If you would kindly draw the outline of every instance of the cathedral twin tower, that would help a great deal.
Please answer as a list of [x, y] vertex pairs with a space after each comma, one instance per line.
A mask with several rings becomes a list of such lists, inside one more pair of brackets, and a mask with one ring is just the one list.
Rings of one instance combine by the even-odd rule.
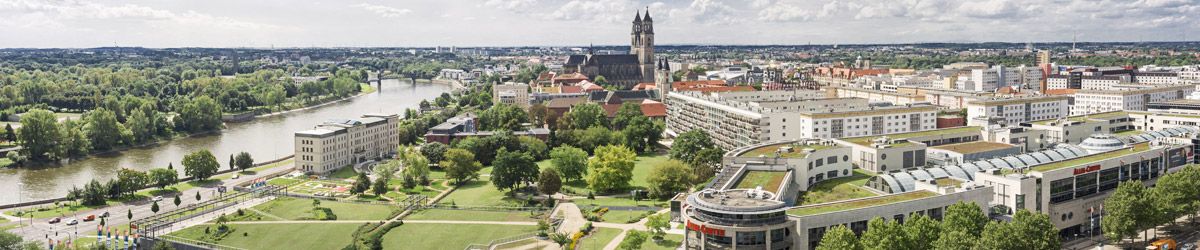
[[630, 54], [636, 55], [641, 68], [642, 82], [655, 82], [654, 78], [656, 71], [656, 59], [654, 55], [654, 40], [653, 21], [650, 15], [649, 9], [647, 8], [644, 18], [640, 12], [636, 13], [633, 22], [631, 36], [631, 41]]

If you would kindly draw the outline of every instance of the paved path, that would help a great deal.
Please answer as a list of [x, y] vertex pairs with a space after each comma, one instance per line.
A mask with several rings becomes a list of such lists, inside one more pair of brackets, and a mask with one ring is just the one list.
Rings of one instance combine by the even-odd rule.
[[560, 203], [555, 211], [552, 211], [552, 215], [561, 213], [563, 220], [559, 227], [556, 231], [560, 233], [569, 234], [579, 230], [587, 221], [583, 216], [576, 204], [572, 203]]
[[[351, 223], [355, 223], [359, 224], [366, 223], [376, 223], [386, 220], [285, 220], [281, 221], [236, 221], [226, 223], [231, 225], [240, 224], [328, 224]], [[489, 225], [517, 225], [536, 226], [537, 222], [523, 222], [501, 221], [466, 221], [444, 220], [403, 220], [403, 222], [407, 224], [411, 223], [418, 224], [466, 224]], [[212, 223], [202, 223], [205, 224], [214, 224]]]
[[247, 210], [276, 220], [286, 220], [288, 219], [284, 218], [256, 209], [252, 207], [250, 207], [245, 210]]

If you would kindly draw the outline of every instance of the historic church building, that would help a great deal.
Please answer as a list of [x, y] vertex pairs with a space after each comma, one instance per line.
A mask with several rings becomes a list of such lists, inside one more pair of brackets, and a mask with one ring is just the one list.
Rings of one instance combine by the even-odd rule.
[[571, 55], [564, 64], [564, 73], [570, 73], [579, 72], [589, 77], [594, 81], [597, 76], [603, 76], [611, 84], [627, 89], [639, 83], [655, 83], [656, 60], [654, 56], [654, 41], [653, 22], [648, 9], [644, 18], [639, 11], [635, 16], [632, 27], [630, 53], [618, 55], [595, 55], [591, 48], [586, 55]]

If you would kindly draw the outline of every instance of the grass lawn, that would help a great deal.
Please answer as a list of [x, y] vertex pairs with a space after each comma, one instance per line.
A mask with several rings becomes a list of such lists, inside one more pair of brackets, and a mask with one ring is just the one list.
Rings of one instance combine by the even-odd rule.
[[[342, 223], [340, 224], [254, 224], [230, 225], [234, 231], [223, 238], [214, 242], [218, 244], [248, 249], [340, 249], [352, 242], [351, 233], [361, 225], [356, 223]], [[206, 237], [204, 231], [205, 225], [188, 228], [169, 234], [178, 237], [199, 240]], [[215, 230], [215, 226], [209, 226]], [[244, 232], [249, 236], [243, 236]]]
[[653, 213], [655, 211], [641, 211], [619, 210], [610, 210], [602, 216], [604, 222], [615, 223], [620, 223], [624, 224], [635, 223], [639, 220]]
[[[632, 189], [640, 189], [645, 190], [649, 186], [646, 180], [654, 166], [669, 160], [668, 156], [664, 154], [658, 155], [643, 155], [637, 157], [631, 179], [629, 184]], [[592, 191], [584, 180], [574, 180], [564, 183], [563, 188], [569, 189], [571, 193], [581, 196], [585, 195]], [[544, 169], [554, 166], [550, 159], [537, 162], [539, 169]], [[627, 193], [624, 190], [617, 193]], [[487, 169], [490, 174], [490, 168]], [[597, 193], [596, 195], [601, 195]]]
[[305, 180], [289, 178], [287, 177], [281, 177], [277, 178], [272, 178], [266, 182], [270, 185], [283, 186], [287, 186], [305, 181]]
[[635, 201], [629, 198], [598, 197], [595, 199], [578, 198], [573, 200], [573, 202], [580, 206], [637, 206], [648, 207], [652, 206], [659, 207], [666, 207], [669, 203], [668, 201], [650, 200], [645, 200]]
[[[471, 244], [486, 244], [493, 240], [537, 231], [535, 226], [499, 225], [471, 225], [449, 224], [429, 224], [408, 223], [390, 230], [383, 238], [383, 249], [462, 249]], [[313, 247], [304, 247], [299, 249], [322, 249]], [[274, 247], [274, 249], [288, 249], [280, 247]], [[336, 248], [322, 248], [326, 249], [338, 249]]]
[[740, 189], [753, 189], [757, 187], [762, 187], [764, 191], [776, 192], [783, 182], [787, 172], [759, 171], [746, 171], [738, 182], [735, 188]]
[[8, 166], [13, 164], [14, 162], [11, 160], [7, 158], [0, 158], [0, 168], [8, 167]]
[[[379, 220], [386, 219], [391, 214], [395, 207], [384, 205], [373, 205], [327, 201], [321, 201], [320, 206], [332, 209], [339, 220]], [[254, 208], [267, 213], [287, 219], [298, 220], [312, 217], [312, 200], [291, 198], [276, 198], [276, 199], [254, 207]], [[263, 220], [270, 220], [265, 215]]]
[[460, 187], [441, 200], [441, 203], [450, 203], [452, 200], [456, 205], [479, 206], [519, 206], [522, 202], [513, 198], [509, 197], [503, 192], [495, 188], [490, 182], [481, 180], [474, 180]]
[[870, 176], [859, 173], [857, 169], [852, 176], [832, 179], [823, 181], [815, 185], [806, 192], [801, 194], [800, 205], [818, 204], [843, 200], [868, 197], [878, 195], [863, 188]]
[[459, 210], [437, 209], [426, 209], [407, 216], [404, 220], [455, 220], [478, 221], [520, 221], [535, 222], [544, 217], [545, 213], [540, 213], [532, 214], [528, 211], [481, 211]]
[[801, 216], [811, 215], [853, 209], [869, 207], [929, 197], [938, 195], [936, 193], [922, 190], [920, 191], [908, 192], [894, 195], [882, 196], [872, 198], [840, 203], [836, 203], [825, 205], [817, 205], [792, 209], [788, 210], [787, 213], [792, 215]]
[[25, 218], [30, 218], [28, 212], [32, 212], [34, 219], [49, 218], [63, 216], [71, 216], [78, 214], [86, 216], [85, 212], [108, 206], [117, 204], [117, 201], [107, 201], [107, 205], [93, 206], [86, 206], [79, 204], [64, 205], [60, 207], [57, 207], [53, 204], [42, 205], [29, 209], [10, 210], [3, 212], [7, 215]]
[[576, 249], [583, 250], [601, 250], [618, 235], [622, 232], [621, 230], [612, 228], [595, 228], [590, 235], [582, 239], [580, 244], [578, 244]]
[[359, 173], [355, 172], [352, 166], [347, 166], [337, 170], [329, 175], [329, 179], [350, 179], [357, 178], [358, 174]]
[[661, 242], [655, 242], [651, 239], [648, 239], [642, 244], [641, 249], [646, 250], [672, 250], [677, 249], [681, 244], [682, 246], [683, 235], [671, 234], [666, 234]]

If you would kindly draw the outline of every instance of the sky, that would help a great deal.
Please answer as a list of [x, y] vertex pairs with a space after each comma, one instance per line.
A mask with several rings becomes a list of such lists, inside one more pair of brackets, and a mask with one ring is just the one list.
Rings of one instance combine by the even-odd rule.
[[390, 0], [135, 0], [0, 0], [0, 48], [66, 48], [116, 46], [169, 47], [419, 47], [442, 46], [551, 46], [628, 45], [631, 22], [637, 12], [649, 10], [654, 21], [657, 44], [770, 45], [950, 42], [1057, 42], [1084, 41], [1161, 41], [1200, 40], [1200, 0], [759, 0]]

